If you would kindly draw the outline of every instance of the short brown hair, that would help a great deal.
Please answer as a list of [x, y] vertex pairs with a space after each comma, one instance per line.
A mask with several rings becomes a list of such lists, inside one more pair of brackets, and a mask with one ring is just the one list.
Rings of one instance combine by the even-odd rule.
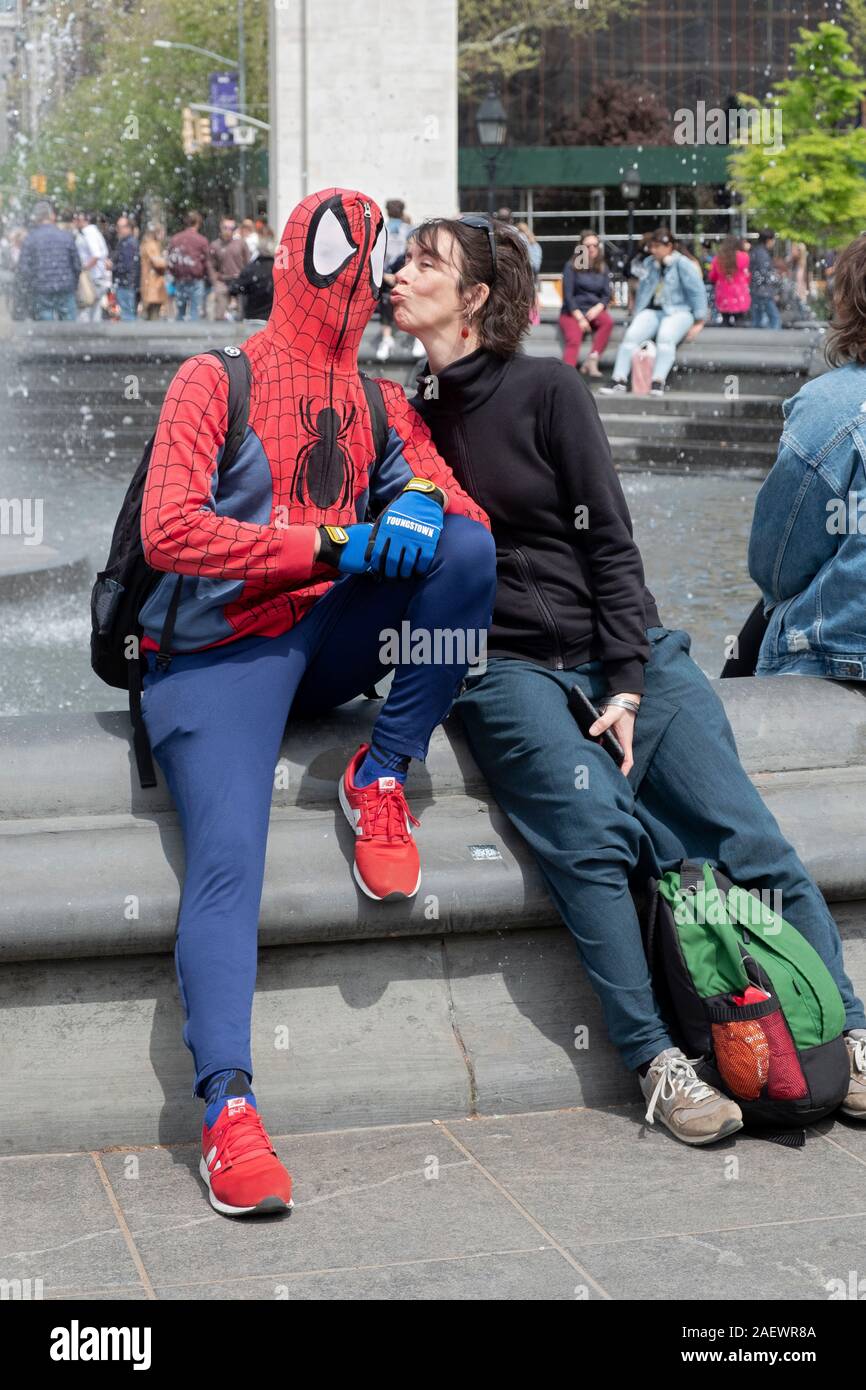
[[827, 361], [834, 367], [850, 362], [866, 364], [866, 235], [862, 234], [841, 251], [836, 261], [833, 282], [834, 315], [831, 325], [832, 334], [826, 349]]
[[505, 223], [491, 219], [496, 249], [496, 266], [494, 275], [489, 241], [484, 231], [457, 218], [430, 219], [413, 230], [411, 237], [433, 259], [442, 262], [444, 258], [437, 247], [439, 229], [450, 232], [460, 249], [461, 259], [457, 284], [458, 294], [463, 295], [474, 286], [483, 283], [490, 286], [490, 293], [478, 314], [480, 345], [503, 357], [510, 356], [518, 350], [522, 338], [529, 331], [529, 316], [536, 298], [535, 282], [526, 244], [514, 228]]

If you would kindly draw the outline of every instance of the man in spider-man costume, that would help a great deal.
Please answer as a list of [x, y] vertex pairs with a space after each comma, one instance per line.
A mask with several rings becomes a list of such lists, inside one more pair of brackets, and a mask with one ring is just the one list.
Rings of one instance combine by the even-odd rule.
[[[381, 288], [386, 236], [380, 209], [361, 193], [333, 188], [304, 199], [290, 216], [274, 262], [274, 307], [268, 324], [243, 345], [251, 367], [250, 421], [235, 460], [220, 478], [217, 465], [227, 429], [228, 384], [222, 363], [210, 354], [185, 361], [168, 390], [157, 428], [142, 506], [142, 541], [147, 564], [167, 572], [140, 611], [146, 667], [141, 713], [178, 810], [187, 855], [175, 955], [186, 1020], [183, 1037], [196, 1062], [194, 1092], [206, 1100], [201, 1171], [215, 1209], [231, 1214], [280, 1209], [291, 1203], [291, 1180], [272, 1149], [251, 1093], [250, 1019], [255, 981], [258, 921], [275, 765], [289, 712], [321, 712], [363, 693], [389, 670], [380, 659], [384, 631], [465, 631], [465, 651], [490, 623], [495, 586], [495, 552], [486, 515], [460, 488], [398, 383], [380, 381], [388, 422], [388, 447], [377, 461], [370, 415], [358, 368], [357, 349]], [[410, 759], [424, 759], [432, 732], [454, 702], [467, 662], [400, 663], [370, 739], [351, 760], [338, 785], [339, 800], [356, 834], [354, 875], [362, 891], [375, 899], [416, 894], [421, 870], [403, 785]], [[167, 669], [156, 667], [153, 658], [178, 573], [184, 576]]]

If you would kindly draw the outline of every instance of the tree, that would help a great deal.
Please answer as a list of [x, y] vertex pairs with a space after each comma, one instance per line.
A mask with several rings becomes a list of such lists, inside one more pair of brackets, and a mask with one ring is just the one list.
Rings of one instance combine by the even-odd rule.
[[843, 18], [842, 22], [851, 42], [851, 48], [854, 59], [862, 68], [866, 66], [866, 0], [844, 0]]
[[[864, 73], [850, 55], [850, 41], [842, 27], [825, 21], [814, 31], [800, 28], [800, 42], [792, 45], [794, 77], [776, 83], [768, 114], [781, 120], [782, 143], [741, 143], [741, 149], [728, 161], [732, 182], [757, 220], [785, 237], [815, 245], [840, 246], [866, 229], [866, 129], [852, 127], [866, 89]], [[761, 110], [755, 98], [740, 94], [740, 101], [749, 108]]]
[[548, 0], [458, 0], [458, 62], [460, 83], [465, 88], [478, 88], [491, 81], [501, 81], [537, 66], [545, 39], [553, 31], [560, 30], [564, 37], [581, 36], [606, 28], [610, 20], [618, 15], [635, 12], [646, 0]]
[[668, 145], [672, 143], [671, 115], [655, 89], [647, 83], [609, 79], [594, 89], [579, 118], [572, 126], [563, 121], [551, 129], [550, 138], [553, 145], [602, 146], [625, 145]]
[[[181, 111], [191, 101], [208, 102], [208, 74], [221, 68], [214, 60], [182, 50], [153, 47], [155, 37], [190, 43], [232, 56], [237, 52], [237, 0], [153, 0], [145, 7], [129, 8], [119, 17], [116, 0], [64, 0], [61, 7], [79, 22], [82, 76], [60, 98], [33, 138], [19, 137], [0, 171], [0, 182], [27, 187], [31, 173], [46, 174], [48, 195], [62, 204], [77, 203], [109, 210], [138, 208], [148, 194], [157, 193], [175, 208], [191, 202], [217, 206], [235, 177], [236, 154], [218, 150], [185, 156], [181, 141]], [[248, 3], [246, 31], [247, 113], [267, 119], [266, 7]], [[69, 171], [76, 175], [74, 193], [66, 182]]]

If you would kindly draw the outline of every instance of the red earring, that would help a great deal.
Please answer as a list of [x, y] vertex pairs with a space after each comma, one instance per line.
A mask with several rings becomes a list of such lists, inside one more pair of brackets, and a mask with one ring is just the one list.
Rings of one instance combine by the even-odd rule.
[[461, 337], [466, 340], [469, 336], [469, 329], [465, 324], [461, 329]]

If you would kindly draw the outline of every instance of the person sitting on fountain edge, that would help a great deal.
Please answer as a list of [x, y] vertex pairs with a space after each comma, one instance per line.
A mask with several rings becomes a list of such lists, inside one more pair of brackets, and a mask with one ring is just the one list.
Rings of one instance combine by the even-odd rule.
[[[201, 1170], [214, 1209], [232, 1216], [286, 1208], [292, 1183], [261, 1123], [253, 1094], [250, 1025], [256, 973], [258, 920], [275, 769], [287, 716], [327, 711], [365, 692], [388, 672], [382, 656], [383, 633], [409, 623], [411, 632], [466, 632], [441, 660], [419, 663], [402, 652], [370, 739], [350, 760], [338, 784], [339, 801], [355, 834], [354, 874], [361, 891], [374, 900], [414, 896], [420, 883], [420, 863], [403, 786], [411, 759], [424, 760], [432, 732], [451, 707], [478, 634], [487, 634], [495, 588], [495, 552], [486, 514], [462, 489], [431, 443], [429, 431], [395, 382], [379, 381], [387, 427], [385, 454], [376, 458], [371, 414], [358, 368], [358, 348], [382, 283], [386, 236], [380, 209], [362, 193], [334, 188], [305, 197], [288, 219], [274, 266], [274, 305], [266, 326], [242, 346], [251, 370], [250, 418], [238, 453], [222, 477], [217, 467], [227, 428], [227, 377], [214, 355], [196, 355], [183, 364], [168, 390], [157, 428], [142, 507], [142, 541], [147, 564], [167, 572], [140, 611], [148, 669], [143, 678], [142, 718], [178, 811], [187, 856], [175, 955], [186, 1020], [183, 1038], [196, 1064], [193, 1093], [205, 1099]], [[168, 668], [152, 661], [178, 575], [184, 576]]]

